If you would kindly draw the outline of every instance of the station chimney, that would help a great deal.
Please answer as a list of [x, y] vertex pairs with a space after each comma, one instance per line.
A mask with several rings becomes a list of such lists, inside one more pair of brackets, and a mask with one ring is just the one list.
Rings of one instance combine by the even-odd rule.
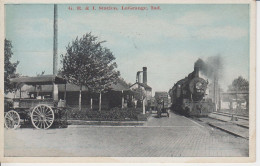
[[58, 37], [58, 30], [57, 15], [58, 10], [57, 8], [57, 4], [54, 4], [54, 31], [53, 46], [53, 75], [57, 75], [58, 71], [57, 69], [58, 67], [58, 58], [57, 51], [58, 39], [57, 35]]
[[136, 82], [140, 83], [140, 73], [143, 71], [138, 71], [136, 77]]
[[147, 85], [147, 67], [143, 67], [143, 83]]

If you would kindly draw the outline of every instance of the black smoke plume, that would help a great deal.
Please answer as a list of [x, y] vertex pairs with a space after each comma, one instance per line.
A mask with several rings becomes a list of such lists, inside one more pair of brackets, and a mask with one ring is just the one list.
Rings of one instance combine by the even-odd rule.
[[220, 55], [215, 55], [217, 56], [212, 56], [208, 58], [204, 61], [202, 59], [198, 59], [195, 63], [194, 65], [200, 68], [201, 73], [210, 79], [218, 79], [222, 78], [223, 67], [223, 63], [222, 59]]

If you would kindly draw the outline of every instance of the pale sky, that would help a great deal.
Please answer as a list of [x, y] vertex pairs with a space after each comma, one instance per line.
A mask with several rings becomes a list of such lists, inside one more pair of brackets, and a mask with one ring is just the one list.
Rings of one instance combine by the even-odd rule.
[[[121, 5], [95, 5], [96, 9], [100, 6], [109, 6], [118, 7], [118, 11], [86, 10], [83, 9], [87, 6], [91, 7], [94, 5], [86, 4], [87, 5], [58, 5], [58, 55], [65, 54], [67, 45], [78, 36], [81, 37], [86, 33], [90, 32], [94, 35], [99, 37], [100, 41], [108, 41], [103, 45], [110, 49], [114, 54], [121, 76], [128, 82], [134, 83], [136, 78], [136, 71], [142, 70], [143, 65], [148, 68], [148, 84], [153, 88], [153, 92], [158, 91], [167, 91], [179, 80], [183, 78], [193, 71], [194, 62], [199, 58], [206, 59], [211, 56], [220, 55], [222, 56], [224, 67], [223, 77], [220, 81], [223, 89], [239, 76], [249, 79], [249, 6], [245, 4], [243, 5], [160, 5], [161, 10], [157, 11], [148, 10], [142, 11], [121, 11]], [[7, 39], [12, 41], [13, 47], [13, 61], [21, 61], [16, 71], [22, 75], [33, 76], [45, 70], [45, 74], [52, 74], [53, 38], [53, 5], [5, 5], [6, 25], [5, 35]], [[79, 6], [84, 10], [68, 10], [70, 6], [75, 9]], [[137, 5], [147, 7], [150, 9], [150, 5]], [[126, 6], [135, 6], [133, 5], [123, 5]]]

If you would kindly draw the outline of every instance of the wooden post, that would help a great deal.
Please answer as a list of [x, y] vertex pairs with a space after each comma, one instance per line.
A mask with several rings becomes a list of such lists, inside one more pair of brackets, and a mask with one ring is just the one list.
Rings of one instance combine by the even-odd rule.
[[90, 105], [91, 111], [93, 108], [93, 100], [91, 96]]
[[66, 85], [65, 83], [65, 88], [64, 95], [64, 99], [66, 102]]
[[100, 90], [99, 101], [99, 112], [101, 112], [101, 92]]
[[[58, 97], [58, 85], [54, 83], [53, 84], [53, 99], [54, 101], [58, 101], [59, 100]], [[38, 94], [38, 91], [37, 92]], [[38, 95], [37, 94], [37, 96], [38, 96]]]
[[21, 98], [21, 86], [19, 90], [20, 92], [20, 100]]
[[143, 105], [143, 114], [145, 114], [145, 97], [141, 97], [143, 98], [142, 100], [143, 102], [142, 101]]
[[15, 89], [14, 98], [16, 98], [17, 89], [16, 91]]
[[39, 92], [37, 91], [36, 99], [39, 95]]
[[218, 87], [218, 97], [219, 95], [218, 100], [218, 104], [219, 112], [221, 109], [221, 97], [222, 99], [220, 91], [220, 87]]
[[235, 116], [237, 114], [238, 108], [238, 95], [237, 97], [238, 92], [238, 88], [236, 88], [236, 103]]
[[215, 111], [217, 111], [216, 104], [216, 88], [215, 90], [216, 84], [216, 80], [215, 79], [216, 79], [214, 75], [214, 80], [213, 79], [214, 87], [214, 92], [213, 90], [214, 98], [213, 96], [214, 100]]
[[79, 109], [81, 112], [81, 97], [82, 89], [82, 85], [80, 85], [79, 98]]
[[122, 92], [122, 110], [124, 107], [124, 100], [123, 89]]

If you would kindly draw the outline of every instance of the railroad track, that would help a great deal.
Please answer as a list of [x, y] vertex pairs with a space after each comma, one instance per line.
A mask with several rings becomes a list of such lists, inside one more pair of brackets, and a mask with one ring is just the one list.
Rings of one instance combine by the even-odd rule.
[[[223, 115], [218, 113], [216, 114], [214, 112], [213, 116], [215, 114], [215, 116], [204, 117], [202, 118], [198, 118], [198, 120], [209, 125], [209, 126], [214, 127], [232, 135], [241, 137], [247, 139], [249, 139], [249, 131], [248, 120], [243, 120], [241, 119], [237, 121], [231, 121], [229, 117], [227, 121], [227, 116], [228, 117], [233, 116], [231, 115], [229, 116], [225, 114]], [[224, 118], [225, 116], [226, 118]]]
[[244, 120], [249, 121], [249, 117], [245, 116], [230, 114], [231, 113], [217, 112], [213, 112], [212, 114], [224, 116], [228, 117], [232, 117], [232, 116], [237, 118], [240, 119]]

